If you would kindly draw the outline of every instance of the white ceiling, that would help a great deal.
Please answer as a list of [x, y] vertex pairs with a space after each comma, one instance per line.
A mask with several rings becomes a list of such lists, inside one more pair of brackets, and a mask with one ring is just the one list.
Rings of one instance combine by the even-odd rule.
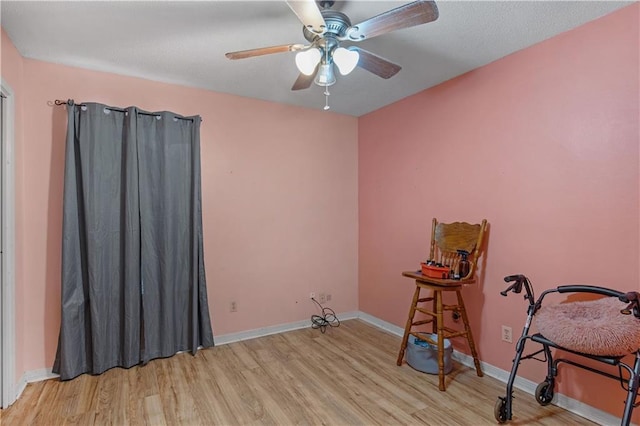
[[[325, 101], [322, 88], [314, 85], [309, 89], [294, 92], [290, 89], [298, 74], [294, 61], [294, 53], [282, 53], [233, 61], [225, 58], [225, 52], [294, 43], [305, 43], [300, 22], [284, 1], [177, 1], [107, 1], [31, 2], [2, 0], [0, 4], [1, 24], [23, 57], [85, 68], [173, 83], [322, 110]], [[631, 3], [606, 1], [513, 1], [437, 1], [441, 17], [435, 22], [393, 32], [362, 42], [359, 46], [402, 66], [402, 70], [391, 79], [385, 80], [359, 68], [330, 87], [331, 111], [360, 116], [611, 12]], [[368, 1], [351, 0], [337, 3], [333, 8], [348, 15], [354, 24], [409, 1]]]

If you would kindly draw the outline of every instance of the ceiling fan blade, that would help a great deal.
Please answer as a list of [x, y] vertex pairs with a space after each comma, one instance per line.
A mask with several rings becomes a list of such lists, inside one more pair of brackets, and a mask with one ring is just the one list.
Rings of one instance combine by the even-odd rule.
[[350, 46], [349, 50], [354, 50], [358, 52], [360, 56], [357, 66], [358, 66], [382, 78], [387, 79], [392, 77], [401, 70], [401, 66], [398, 65], [389, 61], [366, 50], [354, 46]]
[[326, 28], [326, 24], [324, 19], [314, 0], [292, 0], [287, 2], [288, 5], [307, 29], [317, 34], [321, 34], [325, 32]]
[[434, 1], [428, 1], [418, 0], [388, 11], [371, 18], [351, 27], [347, 31], [347, 38], [352, 41], [359, 41], [372, 38], [395, 30], [406, 28], [434, 21], [438, 18], [439, 14], [438, 9]]
[[311, 75], [307, 75], [300, 73], [291, 90], [293, 91], [305, 89], [309, 88], [314, 80], [319, 68], [319, 64]]
[[290, 45], [285, 45], [266, 47], [254, 49], [232, 52], [226, 53], [225, 56], [229, 59], [235, 60], [264, 55], [270, 54], [279, 53], [302, 50], [308, 47], [302, 44], [288, 44]]

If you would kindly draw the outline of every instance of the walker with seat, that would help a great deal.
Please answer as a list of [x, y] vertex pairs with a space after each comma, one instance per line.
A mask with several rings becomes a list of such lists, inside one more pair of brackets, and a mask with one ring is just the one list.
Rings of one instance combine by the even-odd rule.
[[[554, 397], [554, 386], [560, 363], [565, 363], [620, 381], [621, 386], [627, 393], [621, 425], [626, 426], [630, 424], [633, 409], [638, 405], [636, 401], [640, 379], [640, 310], [638, 302], [640, 296], [638, 292], [625, 293], [607, 288], [588, 285], [564, 285], [545, 290], [536, 301], [530, 280], [523, 275], [511, 275], [504, 278], [506, 282], [512, 284], [500, 294], [506, 297], [509, 292], [521, 293], [523, 286], [527, 294], [523, 297], [529, 302], [527, 319], [521, 336], [516, 343], [516, 352], [506, 389], [506, 396], [497, 399], [494, 409], [495, 418], [500, 424], [512, 420], [513, 386], [521, 360], [532, 359], [547, 363], [547, 376], [535, 389], [535, 398], [540, 405], [548, 405]], [[551, 293], [593, 295], [607, 296], [596, 300], [553, 304], [543, 307], [542, 300]], [[553, 357], [550, 348], [558, 349], [571, 354], [618, 368], [618, 376], [566, 358]], [[523, 356], [524, 349], [528, 340], [542, 345], [542, 349]], [[535, 319], [539, 333], [529, 335], [529, 329]], [[624, 362], [623, 358], [628, 355], [634, 355], [633, 367]], [[541, 353], [543, 358], [537, 358]]]

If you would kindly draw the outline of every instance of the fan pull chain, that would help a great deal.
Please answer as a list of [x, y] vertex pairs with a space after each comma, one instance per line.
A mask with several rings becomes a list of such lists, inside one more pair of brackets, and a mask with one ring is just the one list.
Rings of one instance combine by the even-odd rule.
[[[330, 109], [329, 102], [329, 95], [330, 95], [328, 87], [327, 81], [325, 81], [325, 88], [324, 92], [325, 98], [325, 105], [323, 109], [326, 111]], [[330, 63], [329, 54], [329, 50], [325, 48], [324, 50], [326, 63], [331, 67], [333, 67], [334, 66]]]
[[325, 111], [330, 109], [329, 102], [329, 97], [330, 93], [328, 89], [328, 86], [325, 86], [325, 92], [324, 90], [325, 100], [325, 105], [323, 109], [325, 110]]

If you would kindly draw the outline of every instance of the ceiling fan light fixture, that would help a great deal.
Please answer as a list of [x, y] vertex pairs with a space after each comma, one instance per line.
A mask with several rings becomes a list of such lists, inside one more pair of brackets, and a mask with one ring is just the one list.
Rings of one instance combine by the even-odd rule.
[[337, 66], [341, 75], [347, 75], [353, 71], [357, 65], [359, 61], [359, 55], [358, 51], [354, 50], [350, 50], [342, 47], [338, 47], [333, 53], [333, 60]]
[[306, 75], [312, 75], [314, 71], [322, 56], [321, 52], [316, 48], [312, 48], [307, 50], [298, 52], [295, 58], [296, 66], [300, 72]]
[[333, 63], [325, 63], [320, 65], [318, 72], [314, 81], [316, 85], [323, 86], [329, 86], [335, 84], [336, 80], [335, 75], [333, 68]]

